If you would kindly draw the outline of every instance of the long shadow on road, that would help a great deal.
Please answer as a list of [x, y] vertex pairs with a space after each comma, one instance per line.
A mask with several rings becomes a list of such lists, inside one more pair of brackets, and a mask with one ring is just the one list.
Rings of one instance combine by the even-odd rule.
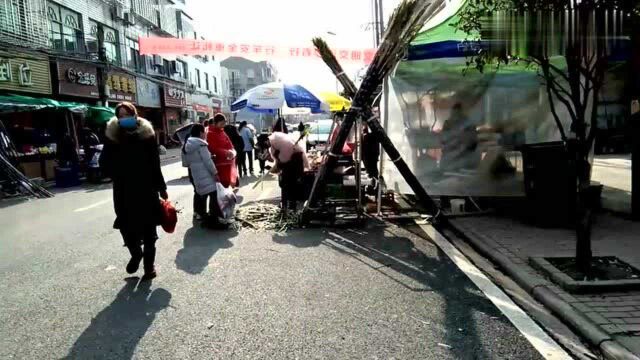
[[237, 235], [237, 231], [233, 230], [211, 230], [198, 226], [194, 226], [186, 231], [183, 244], [183, 248], [178, 251], [175, 261], [177, 268], [190, 274], [194, 275], [202, 273], [207, 266], [210, 260], [218, 250], [232, 247], [233, 245], [229, 240]]
[[120, 290], [113, 302], [92, 319], [91, 323], [75, 342], [66, 359], [131, 359], [138, 344], [153, 322], [158, 312], [169, 306], [171, 298], [171, 293], [161, 288], [151, 291], [151, 281], [137, 283], [139, 278], [129, 278], [126, 285]]
[[[344, 230], [328, 229], [314, 233], [295, 231], [286, 236], [274, 235], [273, 241], [280, 244], [286, 244], [298, 247], [311, 247], [323, 245], [350, 257], [411, 291], [427, 293], [436, 293], [443, 298], [444, 306], [442, 310], [444, 314], [445, 342], [452, 345], [451, 351], [455, 358], [464, 359], [470, 358], [479, 359], [494, 358], [499, 355], [488, 349], [487, 335], [481, 336], [486, 330], [486, 324], [477, 323], [486, 319], [503, 324], [500, 328], [510, 327], [507, 320], [439, 248], [427, 242], [423, 245], [417, 245], [423, 241], [411, 240], [416, 237], [401, 228], [394, 229], [380, 224], [375, 224], [365, 229]], [[423, 285], [418, 287], [388, 273], [387, 269], [391, 269], [412, 279]], [[528, 358], [533, 355], [522, 354], [523, 358]], [[372, 264], [370, 260], [374, 260], [377, 264]]]

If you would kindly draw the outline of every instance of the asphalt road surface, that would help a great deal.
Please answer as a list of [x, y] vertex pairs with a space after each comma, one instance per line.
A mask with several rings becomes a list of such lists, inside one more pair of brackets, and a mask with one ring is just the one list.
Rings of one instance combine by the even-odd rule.
[[[176, 163], [163, 167], [171, 199], [183, 207], [175, 234], [162, 234], [158, 244], [157, 268], [160, 275], [152, 282], [140, 283], [123, 271], [129, 256], [118, 233], [111, 228], [113, 218], [110, 185], [80, 188], [58, 193], [55, 198], [0, 207], [0, 359], [236, 359], [543, 359], [539, 352], [433, 242], [416, 237], [400, 228], [377, 223], [355, 230], [308, 229], [289, 232], [286, 236], [249, 231], [211, 231], [193, 225], [191, 206], [192, 189], [185, 176], [187, 172]], [[280, 193], [272, 181], [254, 190], [246, 187], [241, 190], [247, 201], [274, 197]]]

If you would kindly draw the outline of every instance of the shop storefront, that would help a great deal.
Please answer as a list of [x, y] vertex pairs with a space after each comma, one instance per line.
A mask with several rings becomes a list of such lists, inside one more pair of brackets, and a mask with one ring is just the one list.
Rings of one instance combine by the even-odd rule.
[[222, 101], [218, 99], [213, 98], [209, 95], [198, 93], [194, 93], [192, 94], [188, 94], [187, 99], [187, 108], [192, 114], [192, 121], [200, 121], [211, 118], [217, 113], [221, 111]]
[[127, 73], [115, 71], [108, 72], [107, 81], [107, 87], [109, 94], [109, 101], [116, 103], [126, 101], [135, 104], [137, 103], [137, 92], [136, 77]]
[[15, 92], [26, 93], [30, 95], [36, 94], [41, 95], [49, 95], [52, 93], [49, 63], [47, 57], [3, 51], [0, 51], [0, 93], [11, 93]]
[[139, 77], [136, 78], [137, 92], [137, 104], [138, 114], [142, 117], [148, 120], [153, 124], [157, 137], [158, 143], [163, 143], [164, 135], [167, 131], [163, 117], [161, 106], [160, 84], [147, 79]]
[[211, 100], [212, 104], [212, 107], [214, 115], [217, 113], [221, 113], [222, 111], [223, 101], [220, 99], [216, 98], [212, 98]]
[[[37, 110], [43, 108], [50, 109], [50, 106], [42, 106], [28, 103], [30, 98], [38, 102], [40, 97], [50, 98], [52, 91], [52, 85], [49, 61], [47, 57], [34, 54], [26, 54], [4, 51], [0, 51], [0, 94], [12, 99], [13, 106], [2, 106], [1, 120], [18, 152], [17, 160], [25, 175], [30, 178], [37, 178], [52, 179], [54, 175], [55, 160], [60, 141], [68, 131], [64, 111], [48, 110]], [[28, 95], [22, 98], [18, 96], [12, 97], [8, 94], [18, 94]], [[52, 100], [42, 99], [43, 104]]]
[[165, 108], [164, 109], [164, 121], [169, 134], [171, 134], [181, 126], [184, 120], [181, 116], [182, 111], [186, 106], [186, 92], [182, 86], [177, 84], [174, 85], [165, 84], [164, 89], [164, 96], [163, 96]]
[[58, 95], [68, 97], [78, 98], [83, 100], [87, 100], [88, 103], [93, 103], [99, 98], [98, 77], [96, 66], [92, 64], [67, 61], [58, 61], [56, 65], [58, 85], [57, 87]]
[[[54, 83], [54, 87], [57, 93], [57, 99], [61, 99], [74, 101], [85, 104], [94, 105], [98, 102], [99, 97], [98, 76], [98, 72], [96, 64], [64, 60], [60, 60], [56, 62], [54, 71], [58, 77]], [[93, 112], [72, 114], [71, 113], [70, 118], [76, 130], [76, 134], [81, 134], [83, 128], [88, 128], [94, 133], [101, 137], [104, 132], [105, 123], [102, 118], [98, 119], [92, 116]]]
[[196, 118], [199, 119], [208, 119], [212, 117], [215, 113], [212, 107], [195, 103], [194, 102], [191, 106], [191, 107], [196, 114]]

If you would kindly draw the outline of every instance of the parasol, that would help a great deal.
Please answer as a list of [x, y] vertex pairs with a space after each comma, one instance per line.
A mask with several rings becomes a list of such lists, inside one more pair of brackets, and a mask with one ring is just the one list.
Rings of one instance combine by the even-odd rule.
[[303, 86], [295, 84], [286, 84], [278, 82], [271, 82], [254, 87], [246, 92], [235, 102], [231, 106], [231, 111], [236, 112], [245, 109], [255, 112], [262, 113], [273, 114], [285, 104], [291, 108], [310, 108], [312, 113], [320, 113], [329, 112], [329, 106], [324, 103]]
[[344, 97], [338, 94], [330, 92], [324, 92], [319, 94], [323, 101], [329, 105], [331, 112], [335, 112], [348, 110], [351, 105], [351, 101]]

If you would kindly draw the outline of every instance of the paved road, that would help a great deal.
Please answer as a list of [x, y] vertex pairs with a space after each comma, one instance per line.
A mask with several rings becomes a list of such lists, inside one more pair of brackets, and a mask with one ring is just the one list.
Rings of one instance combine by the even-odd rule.
[[[216, 359], [224, 358], [305, 359], [387, 358], [406, 359], [539, 359], [543, 358], [486, 297], [433, 243], [416, 237], [402, 229], [373, 223], [361, 230], [308, 229], [291, 232], [286, 236], [248, 231], [211, 232], [192, 225], [190, 205], [191, 189], [178, 163], [164, 167], [171, 198], [184, 208], [175, 234], [163, 234], [158, 243], [158, 278], [151, 283], [139, 283], [123, 271], [129, 257], [117, 232], [110, 228], [113, 219], [109, 185], [58, 193], [57, 197], [0, 208], [0, 358], [24, 359], [130, 359]], [[272, 181], [263, 188], [241, 190], [249, 201], [278, 194]]]

